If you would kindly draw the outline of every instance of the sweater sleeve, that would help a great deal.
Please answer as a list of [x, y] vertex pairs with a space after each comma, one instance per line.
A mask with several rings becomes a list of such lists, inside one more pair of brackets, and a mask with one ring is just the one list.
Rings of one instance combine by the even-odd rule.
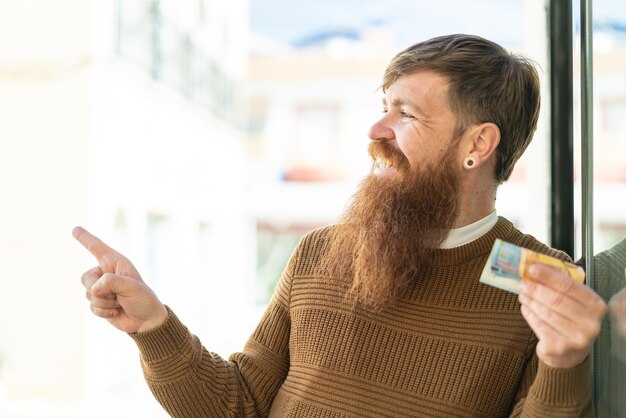
[[172, 417], [250, 417], [267, 416], [277, 392], [287, 374], [289, 367], [289, 339], [290, 331], [289, 298], [292, 274], [290, 267], [294, 264], [291, 260], [282, 275], [271, 302], [256, 329], [246, 344], [243, 351], [232, 355], [228, 361], [205, 349], [197, 337], [191, 334], [168, 306], [169, 315], [165, 322], [159, 327], [144, 333], [130, 334], [139, 348], [144, 376], [154, 396]]
[[511, 413], [511, 417], [545, 418], [594, 417], [594, 412], [591, 397], [589, 377], [590, 361], [588, 357], [579, 365], [572, 368], [564, 369], [550, 367], [544, 363], [534, 353], [528, 363], [517, 394], [515, 398], [516, 402]]

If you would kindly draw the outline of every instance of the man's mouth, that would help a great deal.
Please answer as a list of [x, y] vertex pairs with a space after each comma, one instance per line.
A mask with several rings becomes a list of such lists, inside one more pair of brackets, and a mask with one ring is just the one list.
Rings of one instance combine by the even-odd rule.
[[372, 169], [374, 174], [381, 175], [388, 175], [398, 173], [407, 173], [409, 166], [408, 161], [399, 149], [394, 148], [391, 144], [380, 141], [372, 141], [368, 147], [368, 153], [372, 160]]
[[385, 169], [393, 167], [393, 162], [383, 157], [377, 157], [374, 159], [374, 163], [376, 167], [376, 168], [383, 169]]

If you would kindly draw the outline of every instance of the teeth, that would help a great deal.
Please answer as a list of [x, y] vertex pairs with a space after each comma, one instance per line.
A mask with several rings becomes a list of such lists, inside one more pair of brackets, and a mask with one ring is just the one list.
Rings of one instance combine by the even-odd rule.
[[378, 156], [375, 160], [376, 164], [379, 168], [389, 168], [393, 166], [393, 163], [390, 161], [386, 159], [379, 157]]

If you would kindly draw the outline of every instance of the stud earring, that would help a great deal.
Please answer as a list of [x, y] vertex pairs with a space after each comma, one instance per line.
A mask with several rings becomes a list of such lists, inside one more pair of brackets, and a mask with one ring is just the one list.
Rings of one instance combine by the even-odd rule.
[[475, 157], [468, 156], [464, 161], [464, 166], [466, 169], [470, 169], [474, 166], [476, 162], [474, 158]]

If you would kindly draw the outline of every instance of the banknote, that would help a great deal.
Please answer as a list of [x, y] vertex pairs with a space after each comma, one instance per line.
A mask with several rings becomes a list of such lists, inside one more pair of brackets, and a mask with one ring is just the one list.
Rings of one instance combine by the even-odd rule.
[[579, 282], [583, 282], [585, 277], [584, 272], [579, 266], [539, 253], [533, 251], [499, 239], [496, 240], [480, 278], [480, 282], [491, 285], [504, 290], [512, 292], [517, 294], [519, 285], [522, 280], [528, 278], [529, 274], [528, 270], [531, 265], [538, 263], [546, 265], [558, 270]]

